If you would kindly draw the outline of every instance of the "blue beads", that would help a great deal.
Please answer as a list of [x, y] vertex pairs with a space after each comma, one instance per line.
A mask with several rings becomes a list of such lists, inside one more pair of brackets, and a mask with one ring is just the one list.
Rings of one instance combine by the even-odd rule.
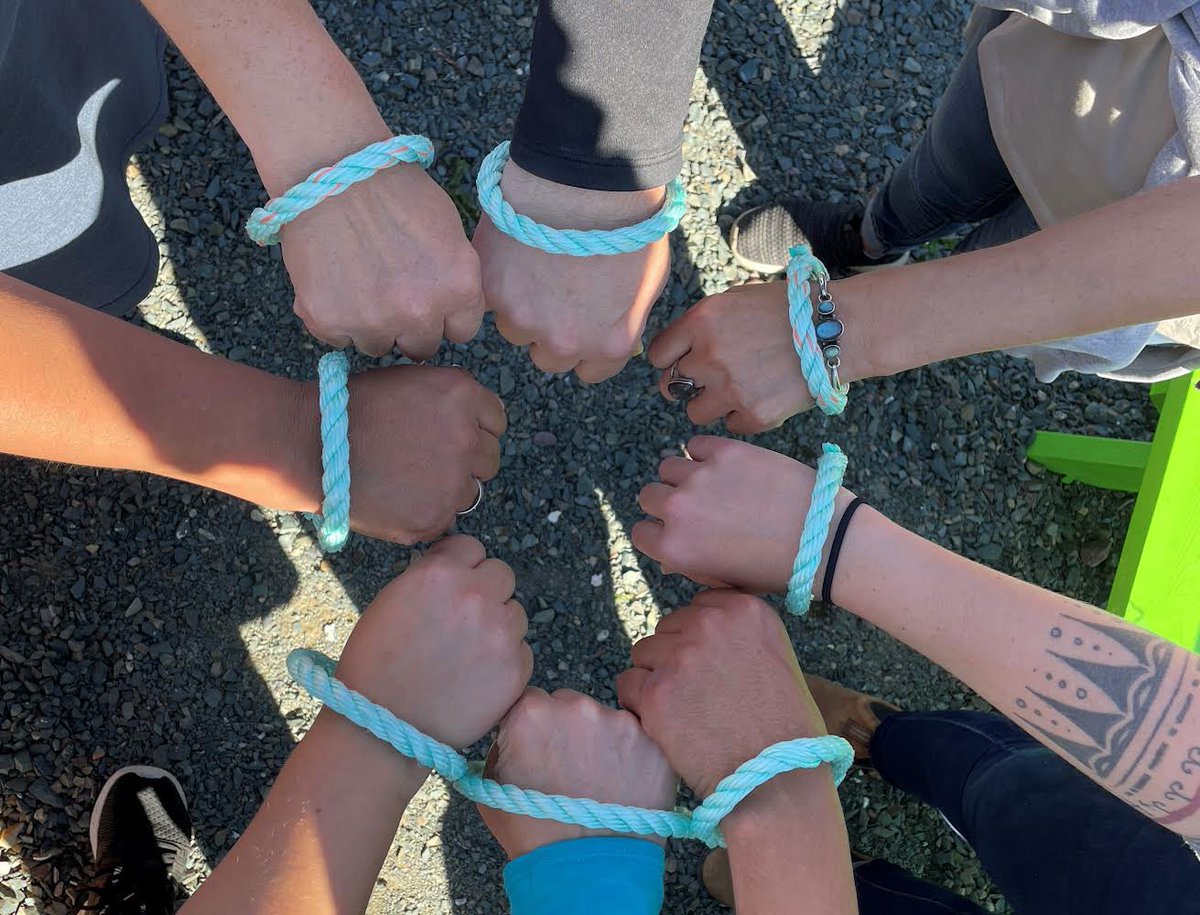
[[841, 322], [836, 319], [829, 319], [815, 324], [815, 331], [818, 341], [823, 344], [831, 343], [837, 340], [843, 332], [844, 328]]

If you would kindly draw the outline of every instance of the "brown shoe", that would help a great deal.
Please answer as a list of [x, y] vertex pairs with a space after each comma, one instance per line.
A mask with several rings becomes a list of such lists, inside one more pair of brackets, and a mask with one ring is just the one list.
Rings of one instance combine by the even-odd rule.
[[[709, 851], [702, 863], [701, 876], [706, 889], [713, 898], [726, 907], [734, 909], [734, 895], [732, 877], [727, 849], [717, 848]], [[855, 864], [863, 863], [872, 859], [865, 855], [852, 849], [851, 858]]]
[[805, 674], [806, 683], [830, 734], [843, 737], [852, 745], [857, 765], [870, 766], [870, 742], [876, 728], [885, 717], [902, 710], [892, 704], [817, 676]]
[[723, 848], [715, 848], [708, 852], [702, 863], [701, 875], [704, 885], [711, 896], [723, 905], [733, 908], [734, 904], [734, 896], [732, 878], [727, 850]]

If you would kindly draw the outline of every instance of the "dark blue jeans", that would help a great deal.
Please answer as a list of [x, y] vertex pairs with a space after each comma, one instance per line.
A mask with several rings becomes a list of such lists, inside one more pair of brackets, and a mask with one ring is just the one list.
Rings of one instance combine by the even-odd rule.
[[[884, 719], [870, 745], [875, 768], [885, 780], [940, 810], [972, 847], [989, 875], [1019, 915], [1200, 915], [1200, 860], [1181, 838], [1146, 818], [1098, 786], [1002, 716], [978, 712], [899, 713]], [[861, 915], [983, 915], [983, 909], [945, 890], [925, 883], [885, 861], [873, 861], [855, 868]]]
[[873, 198], [867, 210], [865, 234], [889, 251], [900, 251], [943, 236], [966, 225], [977, 224], [958, 247], [959, 252], [1005, 243], [1037, 231], [1037, 223], [1021, 196], [993, 138], [976, 52], [983, 37], [1007, 18], [1008, 13], [981, 9], [965, 49], [965, 53], [922, 138]]

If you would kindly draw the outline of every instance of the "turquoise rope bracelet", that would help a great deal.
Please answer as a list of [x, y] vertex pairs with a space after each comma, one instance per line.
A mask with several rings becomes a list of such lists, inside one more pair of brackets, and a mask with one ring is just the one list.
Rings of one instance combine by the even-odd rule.
[[681, 182], [677, 177], [667, 185], [665, 202], [659, 212], [635, 225], [609, 230], [558, 229], [540, 224], [528, 217], [516, 213], [512, 206], [504, 200], [499, 186], [504, 167], [509, 157], [510, 141], [503, 141], [483, 160], [477, 180], [477, 191], [482, 209], [500, 231], [527, 245], [549, 253], [577, 256], [612, 255], [636, 251], [656, 241], [676, 228], [686, 208], [686, 196]]
[[778, 775], [798, 769], [813, 769], [828, 761], [836, 785], [840, 784], [853, 761], [853, 750], [841, 737], [827, 736], [793, 740], [771, 745], [720, 782], [709, 797], [693, 811], [648, 809], [560, 795], [552, 795], [484, 778], [481, 763], [471, 763], [454, 749], [426, 735], [336, 679], [334, 661], [319, 652], [299, 648], [289, 654], [286, 665], [291, 676], [308, 693], [329, 708], [386, 742], [402, 754], [446, 778], [459, 792], [472, 801], [513, 814], [553, 820], [586, 828], [667, 838], [695, 838], [712, 847], [724, 845], [719, 823], [753, 790]]
[[374, 143], [340, 160], [333, 165], [315, 171], [304, 181], [288, 189], [284, 194], [269, 201], [265, 206], [254, 209], [245, 227], [252, 240], [263, 246], [277, 244], [282, 227], [329, 197], [343, 193], [356, 183], [366, 180], [382, 170], [403, 163], [415, 163], [427, 169], [434, 159], [433, 144], [428, 138], [418, 135], [397, 135], [387, 140]]
[[349, 361], [343, 352], [330, 352], [321, 357], [318, 365], [320, 421], [322, 448], [322, 484], [324, 496], [321, 514], [307, 515], [316, 527], [320, 544], [326, 551], [337, 552], [346, 544], [349, 534], [350, 476], [348, 430], [348, 389]]
[[805, 615], [811, 603], [813, 586], [834, 511], [835, 501], [848, 461], [846, 456], [836, 444], [824, 443], [822, 456], [818, 459], [816, 480], [788, 587], [785, 603], [787, 610], [796, 615]]
[[800, 361], [802, 371], [811, 394], [821, 410], [828, 415], [840, 414], [846, 407], [849, 385], [843, 384], [835, 389], [816, 336], [809, 287], [810, 278], [816, 276], [828, 281], [828, 273], [821, 261], [816, 258], [808, 245], [798, 245], [789, 250], [790, 257], [786, 270], [786, 284], [789, 307], [788, 314], [794, 347]]

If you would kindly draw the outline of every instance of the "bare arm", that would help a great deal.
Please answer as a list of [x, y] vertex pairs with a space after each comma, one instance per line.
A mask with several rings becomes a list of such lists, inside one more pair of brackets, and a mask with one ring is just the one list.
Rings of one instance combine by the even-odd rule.
[[308, 386], [206, 354], [0, 275], [0, 452], [67, 463], [150, 472], [216, 489], [257, 503], [288, 510], [316, 510], [321, 501], [319, 442], [315, 409]]
[[182, 909], [181, 915], [239, 912], [249, 915], [278, 915], [300, 911], [308, 913], [363, 913], [404, 811], [429, 772], [398, 754], [364, 730], [325, 710], [288, 760], [255, 818], [216, 870]]
[[[1077, 336], [1200, 313], [1194, 246], [1200, 208], [1199, 177], [1179, 181], [1068, 221], [1006, 245], [911, 266], [884, 270], [833, 282], [829, 287], [845, 326], [840, 377], [847, 381], [892, 374], [941, 360]], [[664, 370], [679, 361], [679, 370], [705, 389], [687, 405], [690, 419], [702, 426], [724, 418], [731, 433], [752, 433], [771, 428], [813, 404], [791, 343], [785, 283], [738, 286], [700, 301], [654, 340], [648, 355], [655, 366]], [[665, 370], [659, 385], [665, 394], [669, 375]]]
[[[0, 453], [77, 464], [148, 472], [196, 484], [280, 510], [316, 511], [322, 503], [321, 455], [316, 384], [293, 381], [206, 354], [0, 275]], [[405, 365], [356, 374], [350, 381], [351, 524], [360, 533], [405, 543], [431, 539], [453, 523], [456, 511], [472, 503], [480, 480], [491, 479], [497, 472], [505, 417], [501, 401], [458, 369]]]
[[963, 680], [1024, 729], [1114, 795], [1191, 841], [1200, 841], [1200, 656], [1094, 607], [1020, 581], [950, 553], [867, 509], [852, 521], [836, 571], [833, 594], [839, 604], [889, 632]]
[[838, 295], [857, 304], [870, 345], [870, 374], [889, 374], [944, 359], [1031, 344], [1200, 313], [1194, 245], [1200, 210], [1200, 177], [1193, 177], [1144, 193], [1041, 231], [1010, 244], [900, 269], [864, 275], [838, 283]]
[[[359, 915], [364, 911], [403, 812], [429, 772], [354, 724], [325, 709], [292, 754], [250, 826], [182, 911], [186, 915], [294, 915]], [[527, 624], [524, 608], [511, 597], [516, 583], [511, 570], [498, 560], [487, 558], [482, 544], [467, 536], [444, 538], [381, 592], [358, 620], [337, 664], [338, 679], [434, 738], [454, 746], [469, 746], [494, 727], [523, 692], [532, 669], [532, 652], [524, 640]]]
[[[1200, 839], [1200, 657], [1098, 609], [1020, 581], [957, 556], [905, 530], [865, 505], [852, 517], [835, 571], [832, 595], [837, 604], [885, 630], [954, 674], [1038, 739], [1107, 790], [1185, 838]], [[779, 593], [786, 591], [815, 476], [811, 468], [779, 454], [734, 440], [700, 436], [688, 443], [692, 461], [668, 457], [659, 470], [663, 481], [643, 488], [639, 503], [656, 521], [639, 521], [632, 533], [634, 545], [667, 567], [708, 585], [715, 582], [756, 592]], [[853, 496], [842, 489], [832, 527]]]
[[[327, 200], [282, 229], [279, 242], [296, 295], [294, 309], [313, 335], [339, 348], [350, 343], [369, 355], [383, 355], [395, 346], [418, 361], [431, 358], [445, 338], [466, 343], [477, 333], [484, 311], [477, 256], [466, 239], [455, 205], [419, 165], [408, 163], [393, 166]], [[277, 196], [315, 171], [392, 134], [356, 71], [326, 31], [307, 0], [144, 0], [145, 4], [195, 68], [248, 145], [269, 195]]]
[[249, 147], [268, 192], [274, 196], [319, 167], [390, 134], [366, 86], [321, 23], [307, 0], [191, 0], [142, 0], [145, 5], [196, 70]]

